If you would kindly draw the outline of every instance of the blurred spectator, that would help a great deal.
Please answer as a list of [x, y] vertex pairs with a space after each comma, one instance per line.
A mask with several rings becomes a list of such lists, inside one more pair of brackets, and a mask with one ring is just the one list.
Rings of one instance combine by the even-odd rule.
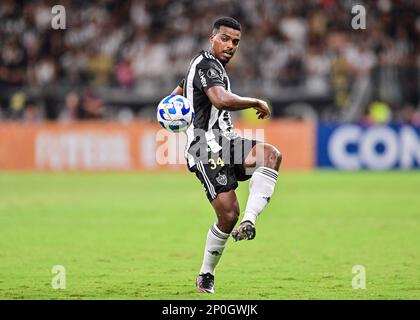
[[329, 56], [324, 54], [322, 48], [322, 43], [318, 43], [318, 39], [314, 41], [313, 45], [309, 47], [306, 53], [306, 57], [304, 58], [305, 64], [305, 71], [306, 75], [305, 80], [305, 87], [308, 92], [315, 95], [320, 95], [328, 93], [329, 89], [329, 77], [331, 70], [331, 60]]
[[24, 83], [27, 61], [26, 53], [19, 42], [19, 38], [17, 36], [13, 36], [10, 38], [5, 40], [0, 53], [0, 84], [6, 84], [19, 86]]
[[400, 113], [400, 117], [399, 122], [406, 124], [420, 126], [420, 110], [416, 110], [413, 105], [405, 105], [402, 109]]
[[40, 59], [39, 63], [35, 65], [34, 72], [34, 79], [36, 84], [42, 86], [48, 85], [50, 84], [55, 80], [56, 76], [56, 66], [54, 62], [52, 57], [43, 57], [45, 58]]
[[81, 99], [77, 92], [70, 92], [66, 95], [65, 100], [65, 104], [59, 116], [59, 120], [62, 122], [67, 122], [65, 123], [73, 122], [81, 119]]
[[83, 96], [82, 100], [81, 115], [81, 119], [86, 120], [98, 120], [106, 118], [106, 110], [102, 99], [96, 94], [91, 90], [87, 90]]
[[24, 123], [31, 124], [41, 123], [43, 121], [44, 117], [42, 113], [42, 110], [40, 105], [39, 102], [32, 100], [28, 100], [26, 106], [24, 110], [23, 117], [22, 119]]
[[122, 88], [129, 89], [133, 87], [135, 83], [135, 77], [134, 72], [131, 66], [130, 60], [128, 59], [121, 61], [115, 68], [115, 75], [118, 85], [122, 87]]

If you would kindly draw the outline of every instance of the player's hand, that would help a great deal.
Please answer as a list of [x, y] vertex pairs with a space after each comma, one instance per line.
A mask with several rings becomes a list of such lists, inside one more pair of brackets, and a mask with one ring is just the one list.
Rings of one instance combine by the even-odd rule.
[[271, 114], [270, 107], [269, 109], [268, 105], [265, 101], [257, 99], [257, 105], [253, 108], [258, 111], [256, 113], [258, 117], [258, 119], [266, 119], [270, 118]]

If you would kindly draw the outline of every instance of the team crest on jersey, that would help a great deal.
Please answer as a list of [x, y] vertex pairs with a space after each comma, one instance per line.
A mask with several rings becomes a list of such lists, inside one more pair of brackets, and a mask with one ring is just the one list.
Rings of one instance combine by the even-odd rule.
[[225, 186], [227, 183], [227, 179], [226, 175], [218, 173], [220, 174], [215, 178], [217, 182], [221, 185]]
[[213, 68], [210, 68], [207, 72], [207, 76], [210, 78], [216, 78], [220, 77], [219, 73]]

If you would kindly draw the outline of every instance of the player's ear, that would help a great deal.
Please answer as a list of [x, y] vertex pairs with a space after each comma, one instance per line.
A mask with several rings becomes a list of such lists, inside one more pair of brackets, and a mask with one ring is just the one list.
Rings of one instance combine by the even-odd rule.
[[212, 46], [215, 40], [215, 38], [217, 34], [217, 30], [215, 28], [211, 33], [209, 37], [209, 40], [210, 42]]
[[212, 46], [214, 42], [214, 36], [215, 36], [213, 32], [211, 35], [210, 33], [209, 40], [209, 41]]

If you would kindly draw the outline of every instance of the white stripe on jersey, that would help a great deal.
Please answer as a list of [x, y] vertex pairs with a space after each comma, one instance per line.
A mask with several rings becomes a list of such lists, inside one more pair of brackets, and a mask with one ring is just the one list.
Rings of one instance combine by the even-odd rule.
[[[218, 122], [220, 130], [224, 132], [225, 131], [232, 127], [233, 129], [232, 123], [231, 116], [229, 111], [223, 111], [218, 119]], [[224, 76], [226, 77], [227, 83], [227, 91], [231, 92], [231, 89], [229, 77], [227, 75], [225, 70], [223, 68], [224, 72]], [[225, 114], [227, 118], [227, 121], [224, 120]], [[219, 64], [221, 64], [218, 60]]]
[[214, 199], [215, 199], [217, 195], [216, 194], [215, 189], [207, 175], [202, 161], [201, 161], [197, 163], [197, 167], [200, 172], [201, 172], [203, 176], [209, 192], [213, 200]]
[[[200, 55], [194, 59], [196, 60], [192, 62], [186, 81], [186, 98], [190, 101], [192, 106], [194, 106], [193, 95], [194, 88], [193, 86], [193, 82], [196, 69], [196, 66], [204, 59], [203, 55]], [[194, 139], [194, 121], [189, 127], [186, 132], [187, 136], [187, 142], [185, 152], [184, 150], [184, 155], [187, 160], [188, 164], [189, 162], [190, 167], [194, 165], [194, 160], [192, 156], [188, 153], [188, 149], [189, 149], [191, 144]]]
[[231, 91], [231, 89], [229, 77], [227, 75], [225, 71], [225, 76], [227, 80], [227, 89], [230, 93]]

